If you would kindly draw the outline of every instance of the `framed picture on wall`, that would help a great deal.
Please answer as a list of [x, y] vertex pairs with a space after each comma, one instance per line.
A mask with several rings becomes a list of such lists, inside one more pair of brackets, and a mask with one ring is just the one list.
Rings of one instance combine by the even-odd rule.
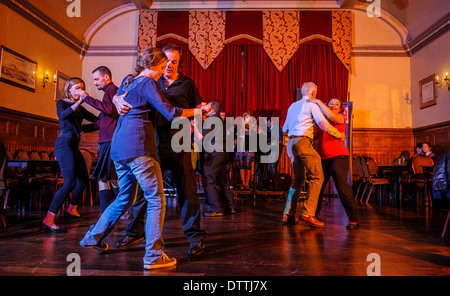
[[420, 109], [421, 109], [437, 104], [437, 94], [436, 89], [435, 78], [436, 74], [433, 74], [426, 78], [421, 80], [419, 83], [420, 103]]
[[55, 91], [54, 100], [57, 101], [65, 98], [64, 88], [65, 84], [70, 78], [71, 77], [57, 70], [56, 73], [56, 78]]
[[37, 63], [22, 55], [3, 46], [1, 46], [0, 51], [0, 81], [19, 87], [32, 92], [35, 92], [36, 83], [36, 79]]

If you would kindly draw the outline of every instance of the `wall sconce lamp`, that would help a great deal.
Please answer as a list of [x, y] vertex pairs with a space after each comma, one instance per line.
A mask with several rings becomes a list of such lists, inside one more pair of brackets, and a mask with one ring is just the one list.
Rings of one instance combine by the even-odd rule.
[[53, 80], [54, 81], [50, 81], [48, 70], [44, 76], [43, 74], [43, 82], [42, 87], [44, 87], [49, 83], [54, 83], [52, 84], [56, 83], [56, 75], [54, 75]]
[[436, 79], [435, 83], [437, 86], [437, 87], [441, 88], [447, 86], [447, 87], [450, 92], [450, 78], [448, 78], [448, 71], [445, 75], [445, 79], [444, 77], [443, 81], [439, 81], [439, 76], [436, 77]]
[[411, 104], [411, 98], [409, 97], [409, 93], [406, 93], [406, 95], [405, 100], [407, 104]]

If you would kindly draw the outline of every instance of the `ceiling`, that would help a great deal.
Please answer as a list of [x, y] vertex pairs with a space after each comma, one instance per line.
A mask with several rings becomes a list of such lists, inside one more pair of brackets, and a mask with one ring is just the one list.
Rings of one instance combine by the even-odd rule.
[[133, 5], [140, 8], [148, 8], [164, 10], [215, 9], [237, 10], [264, 9], [325, 9], [356, 8], [373, 1], [380, 3], [382, 10], [395, 18], [406, 28], [412, 39], [419, 35], [439, 20], [449, 15], [450, 9], [450, 0], [429, 0], [425, 1], [415, 0], [313, 0], [306, 1], [288, 0], [279, 1], [267, 0], [242, 0], [234, 1], [200, 0], [195, 1], [163, 0], [152, 1], [148, 0], [78, 0], [81, 5], [81, 17], [70, 18], [66, 12], [72, 0], [29, 0], [13, 1], [9, 2], [19, 2], [26, 6], [33, 7], [52, 20], [80, 42], [84, 42], [85, 33], [94, 22], [107, 13], [124, 5]]

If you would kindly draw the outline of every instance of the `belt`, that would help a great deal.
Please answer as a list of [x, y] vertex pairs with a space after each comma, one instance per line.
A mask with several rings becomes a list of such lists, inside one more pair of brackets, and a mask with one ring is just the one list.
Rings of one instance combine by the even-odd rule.
[[306, 136], [302, 136], [292, 135], [294, 136], [289, 136], [289, 139], [302, 138], [306, 138], [310, 140], [312, 140], [308, 137]]
[[81, 139], [81, 135], [79, 133], [67, 132], [60, 132], [59, 136], [64, 137], [73, 138], [77, 138], [79, 140]]

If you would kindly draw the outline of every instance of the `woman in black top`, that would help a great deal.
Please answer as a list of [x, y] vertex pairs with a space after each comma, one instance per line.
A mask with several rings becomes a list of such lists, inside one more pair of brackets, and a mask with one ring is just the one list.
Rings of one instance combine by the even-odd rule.
[[85, 85], [82, 79], [78, 78], [71, 78], [66, 83], [64, 89], [66, 98], [56, 102], [57, 111], [60, 127], [60, 133], [56, 141], [54, 152], [59, 164], [64, 181], [63, 185], [55, 194], [46, 216], [40, 227], [41, 232], [50, 232], [59, 233], [67, 231], [55, 225], [55, 216], [67, 198], [72, 193], [67, 211], [63, 216], [68, 217], [79, 218], [80, 216], [77, 210], [77, 203], [88, 183], [89, 179], [85, 161], [79, 149], [80, 135], [82, 131], [82, 123], [83, 119], [92, 122], [97, 121], [97, 117], [89, 112], [81, 106], [83, 100], [76, 94], [79, 89], [84, 89]]

